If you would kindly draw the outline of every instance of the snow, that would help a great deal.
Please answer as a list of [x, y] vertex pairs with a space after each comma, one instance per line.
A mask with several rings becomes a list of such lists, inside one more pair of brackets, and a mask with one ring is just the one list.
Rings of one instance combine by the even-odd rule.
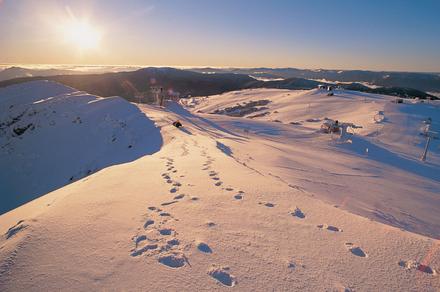
[[[273, 89], [255, 89], [190, 100], [188, 108], [172, 102], [165, 108], [140, 104], [139, 109], [147, 116], [142, 123], [151, 126], [153, 121], [160, 130], [163, 146], [128, 163], [113, 165], [51, 192], [0, 216], [0, 270], [0, 291], [41, 290], [215, 291], [230, 289], [241, 291], [437, 291], [440, 287], [439, 197], [439, 151], [433, 146], [425, 164], [417, 159], [422, 143], [406, 144], [420, 126], [425, 115], [433, 114], [433, 128], [437, 128], [438, 104], [393, 104], [390, 97], [337, 90], [334, 96], [327, 96], [325, 91], [293, 91]], [[256, 112], [242, 117], [214, 114], [208, 112], [267, 99], [267, 115], [251, 118]], [[346, 139], [320, 132], [320, 125], [326, 117], [363, 126]], [[178, 130], [170, 124], [179, 119], [185, 127]], [[150, 139], [144, 146], [150, 149], [157, 139]], [[384, 119], [373, 118], [380, 112]], [[112, 111], [117, 107], [110, 106], [105, 110]], [[9, 88], [11, 95], [19, 91]], [[364, 146], [371, 148], [365, 155]], [[124, 153], [125, 147], [114, 153]]]
[[[383, 86], [379, 86], [368, 82], [360, 81], [344, 81], [332, 80], [328, 80], [324, 78], [320, 79], [313, 79], [313, 78], [309, 80], [312, 80], [325, 83], [334, 84], [350, 84], [357, 83], [363, 85], [372, 89], [380, 88]], [[344, 71], [340, 71], [337, 73], [341, 73]]]
[[[2, 200], [0, 210], [0, 214], [5, 212], [41, 195], [79, 179], [110, 165], [131, 161], [145, 155], [159, 150], [161, 145], [161, 137], [158, 129], [133, 105], [118, 97], [103, 99], [53, 82], [37, 81], [29, 83], [11, 86], [0, 90], [0, 108], [5, 109], [0, 112], [0, 179]], [[23, 134], [19, 133], [21, 129], [25, 130]]]
[[283, 78], [268, 78], [251, 75], [247, 75], [250, 77], [255, 79], [256, 80], [265, 82], [272, 81], [281, 81], [286, 79]]
[[[260, 117], [255, 117], [255, 112], [244, 116], [251, 119], [224, 117], [210, 114], [210, 118], [226, 128], [232, 128], [246, 136], [252, 143], [238, 143], [235, 152], [238, 158], [255, 168], [263, 169], [281, 179], [332, 204], [344, 207], [354, 213], [436, 238], [440, 237], [439, 213], [440, 173], [440, 140], [432, 140], [430, 147], [428, 162], [423, 163], [419, 160], [427, 139], [420, 135], [424, 120], [433, 117], [432, 129], [438, 132], [440, 128], [439, 117], [440, 103], [419, 103], [407, 102], [403, 104], [392, 103], [393, 97], [335, 89], [335, 96], [327, 96], [326, 90], [295, 91], [272, 89], [263, 89], [232, 92], [192, 101], [194, 112], [209, 113], [238, 104], [244, 104], [250, 101], [267, 100], [271, 101], [262, 112], [269, 113]], [[363, 128], [353, 130], [356, 134], [346, 141], [341, 141], [334, 135], [324, 135], [319, 131], [320, 127], [328, 119], [353, 123]], [[381, 121], [374, 120], [379, 112], [383, 116]], [[228, 145], [234, 150], [234, 145], [230, 143]]]
[[428, 94], [433, 95], [440, 98], [440, 92], [427, 92]]

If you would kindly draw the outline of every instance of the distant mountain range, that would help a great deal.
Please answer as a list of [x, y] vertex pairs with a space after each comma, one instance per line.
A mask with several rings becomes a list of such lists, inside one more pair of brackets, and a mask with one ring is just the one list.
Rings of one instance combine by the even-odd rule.
[[151, 86], [158, 85], [169, 91], [179, 92], [181, 96], [197, 95], [197, 96], [217, 94], [250, 86], [250, 84], [257, 80], [246, 75], [228, 73], [214, 74], [203, 74], [195, 72], [164, 67], [164, 68], [150, 67], [131, 72], [106, 73], [102, 74], [70, 75], [62, 75], [38, 77], [27, 77], [8, 80], [0, 82], [0, 87], [32, 80], [44, 79], [51, 80], [94, 94], [105, 97], [110, 96], [121, 96], [129, 100], [133, 100], [139, 95], [152, 98], [150, 90]]
[[249, 85], [249, 88], [268, 88], [291, 89], [310, 89], [318, 87], [318, 85], [337, 86], [349, 90], [358, 91], [377, 94], [381, 94], [395, 96], [405, 98], [435, 99], [439, 99], [438, 97], [434, 96], [423, 91], [411, 88], [397, 87], [382, 87], [372, 88], [356, 82], [350, 83], [337, 83], [339, 82], [331, 83], [322, 82], [301, 78], [289, 78], [284, 80], [264, 81], [254, 82]]
[[[0, 82], [0, 87], [23, 82], [42, 79], [51, 80], [64, 84], [89, 93], [105, 97], [110, 96], [121, 96], [133, 102], [140, 95], [148, 101], [152, 100], [151, 87], [158, 85], [171, 92], [178, 92], [181, 97], [214, 95], [229, 91], [251, 88], [309, 89], [316, 88], [319, 84], [330, 85], [337, 85], [352, 90], [412, 98], [430, 98], [435, 99], [437, 98], [422, 91], [408, 86], [402, 87], [397, 86], [374, 88], [355, 82], [325, 82], [303, 77], [286, 77], [297, 69], [270, 69], [267, 73], [264, 68], [254, 69], [214, 69], [210, 68], [186, 70], [165, 67], [161, 68], [149, 67], [135, 71], [97, 74], [84, 74], [78, 75], [66, 74], [51, 76], [36, 76], [11, 79]], [[278, 79], [271, 81], [260, 81], [258, 77], [266, 79]], [[39, 73], [54, 73], [52, 70]], [[278, 76], [270, 72], [279, 72]], [[15, 68], [16, 73], [21, 71]], [[311, 70], [300, 70], [311, 72]]]
[[101, 66], [85, 65], [60, 65], [53, 68], [39, 68], [37, 65], [37, 68], [25, 68], [16, 66], [8, 67], [3, 66], [5, 65], [0, 65], [0, 81], [3, 81], [17, 78], [30, 77], [43, 76], [66, 75], [95, 74], [113, 72], [134, 71], [138, 69], [143, 68], [138, 66], [105, 65]]
[[331, 70], [321, 69], [315, 70], [307, 69], [285, 68], [230, 68], [224, 69], [205, 67], [207, 68], [191, 68], [192, 71], [203, 73], [229, 73], [244, 74], [262, 78], [282, 78], [286, 79], [291, 78], [300, 78], [336, 82], [354, 82], [358, 83], [362, 82], [377, 86], [388, 87], [396, 87], [411, 88], [428, 92], [440, 92], [440, 73], [423, 73], [401, 72], [384, 72], [353, 70]]
[[50, 68], [52, 69], [31, 69], [19, 67], [10, 67], [0, 71], [0, 81], [8, 80], [18, 78], [38, 76], [50, 76], [57, 75], [72, 74], [75, 72], [71, 70], [57, 69]]

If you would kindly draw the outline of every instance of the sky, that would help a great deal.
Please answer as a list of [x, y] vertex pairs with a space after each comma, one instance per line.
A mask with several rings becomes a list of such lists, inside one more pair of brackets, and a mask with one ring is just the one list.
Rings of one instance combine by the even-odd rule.
[[308, 0], [265, 1], [255, 0], [122, 0], [0, 0], [0, 64], [70, 64], [166, 66], [261, 67], [281, 67], [440, 72], [440, 0], [386, 0], [336, 0], [332, 1]]

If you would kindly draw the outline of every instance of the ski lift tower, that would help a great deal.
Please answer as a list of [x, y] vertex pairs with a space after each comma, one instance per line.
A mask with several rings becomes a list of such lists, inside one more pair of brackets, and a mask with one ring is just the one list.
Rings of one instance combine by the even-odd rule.
[[163, 106], [164, 100], [164, 88], [160, 86], [152, 86], [150, 89], [152, 93], [154, 96], [156, 103], [160, 105], [161, 106]]
[[424, 122], [426, 123], [426, 127], [424, 129], [423, 133], [420, 133], [427, 138], [425, 147], [421, 159], [422, 161], [426, 161], [427, 154], [429, 149], [429, 146], [431, 139], [438, 139], [438, 133], [430, 130], [431, 122], [432, 122], [431, 118], [429, 118]]

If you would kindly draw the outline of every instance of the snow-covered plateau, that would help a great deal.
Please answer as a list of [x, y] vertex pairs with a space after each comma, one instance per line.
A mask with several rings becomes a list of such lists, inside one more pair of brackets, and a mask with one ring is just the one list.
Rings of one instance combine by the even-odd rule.
[[[440, 144], [438, 139], [431, 139], [425, 161], [421, 160], [429, 133], [440, 132], [440, 104], [436, 101], [405, 100], [397, 104], [394, 97], [335, 89], [333, 96], [323, 89], [300, 91], [273, 89], [250, 89], [168, 103], [166, 107], [132, 104], [118, 97], [100, 98], [54, 82], [37, 81], [0, 88], [0, 291], [219, 291], [223, 290], [252, 291], [440, 291]], [[335, 125], [337, 120], [342, 132], [324, 131], [326, 125]], [[181, 129], [171, 125], [177, 119], [184, 125]]]

